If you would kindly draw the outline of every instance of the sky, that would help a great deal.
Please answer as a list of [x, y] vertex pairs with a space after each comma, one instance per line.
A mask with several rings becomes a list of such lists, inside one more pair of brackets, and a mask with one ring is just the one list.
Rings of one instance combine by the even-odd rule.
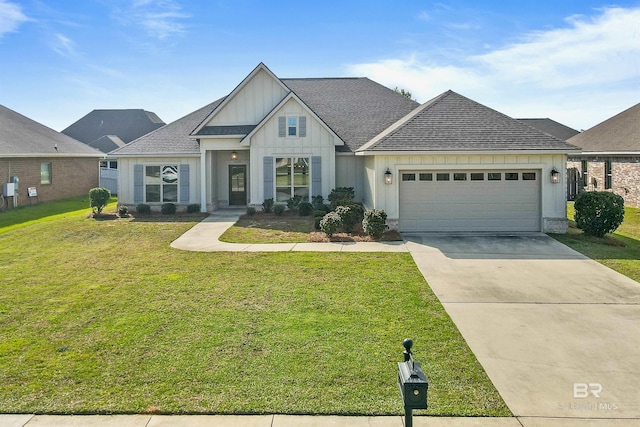
[[59, 132], [95, 109], [140, 108], [157, 113], [167, 124], [229, 93], [262, 61], [280, 78], [365, 76], [391, 88], [405, 88], [419, 102], [423, 103], [449, 89], [515, 118], [550, 118], [578, 130], [585, 130], [640, 102], [640, 0], [552, 0], [522, 1], [485, 0], [425, 1], [327, 0], [323, 1], [173, 0], [0, 0], [0, 103]]

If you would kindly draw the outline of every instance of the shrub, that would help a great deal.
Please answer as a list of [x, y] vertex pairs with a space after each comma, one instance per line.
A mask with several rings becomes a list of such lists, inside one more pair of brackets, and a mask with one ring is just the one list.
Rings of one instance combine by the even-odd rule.
[[386, 223], [387, 215], [385, 211], [377, 209], [372, 209], [374, 210], [369, 210], [364, 213], [364, 218], [362, 222], [364, 232], [375, 239], [379, 239], [383, 234], [388, 227]]
[[320, 224], [320, 229], [324, 232], [330, 237], [336, 232], [341, 225], [341, 218], [337, 213], [333, 212], [329, 212], [321, 219]]
[[118, 208], [118, 216], [123, 218], [128, 216], [128, 206], [124, 205], [120, 205]]
[[300, 216], [310, 216], [313, 210], [313, 206], [311, 203], [307, 202], [301, 202], [298, 206]]
[[255, 207], [247, 207], [247, 209], [246, 213], [250, 216], [251, 216], [255, 215], [256, 211]]
[[110, 191], [108, 189], [100, 187], [92, 188], [89, 192], [90, 206], [95, 214], [100, 214], [108, 202], [111, 195]]
[[285, 210], [285, 206], [282, 204], [275, 204], [273, 208], [273, 212], [277, 215], [281, 215], [283, 214]]
[[575, 210], [574, 218], [576, 222], [577, 227], [583, 230], [585, 234], [601, 237], [616, 230], [620, 226], [624, 219], [624, 199], [620, 196], [614, 193], [603, 191], [591, 191], [580, 193], [576, 198], [574, 206]]
[[361, 205], [352, 202], [351, 204], [338, 206], [335, 211], [340, 217], [344, 231], [351, 233], [356, 224], [362, 220], [363, 216], [363, 209]]
[[314, 212], [322, 212], [322, 216], [324, 216], [324, 214], [328, 213], [331, 211], [331, 207], [329, 205], [323, 204], [319, 204], [321, 205], [314, 205]]
[[147, 215], [151, 213], [151, 209], [149, 205], [145, 204], [138, 204], [136, 208], [136, 212], [140, 214], [147, 214]]
[[272, 211], [274, 204], [274, 199], [272, 198], [268, 198], [270, 199], [265, 199], [262, 205], [263, 207], [263, 212], [268, 213], [269, 213]]
[[199, 204], [189, 204], [187, 207], [187, 213], [193, 213], [200, 212], [201, 205]]
[[328, 196], [328, 199], [331, 203], [332, 208], [334, 209], [338, 206], [343, 205], [348, 205], [354, 201], [354, 187], [339, 187], [332, 190]]
[[319, 210], [314, 210], [313, 212], [313, 216], [315, 217], [319, 217], [321, 218], [325, 215], [331, 211]]
[[287, 207], [289, 210], [293, 210], [297, 209], [299, 205], [302, 201], [302, 197], [297, 195], [288, 200], [287, 203]]
[[316, 196], [312, 196], [312, 202], [311, 202], [314, 208], [315, 209], [324, 204], [324, 199], [322, 195], [318, 195]]
[[321, 220], [322, 222], [323, 216], [316, 216], [314, 219], [314, 229], [317, 230], [321, 230], [320, 224]]
[[173, 203], [163, 203], [161, 207], [161, 213], [167, 215], [176, 213], [176, 205]]

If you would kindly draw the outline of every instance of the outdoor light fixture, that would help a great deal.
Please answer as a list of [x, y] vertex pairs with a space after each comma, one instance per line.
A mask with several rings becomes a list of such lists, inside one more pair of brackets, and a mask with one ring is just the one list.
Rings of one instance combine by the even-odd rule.
[[552, 183], [556, 184], [559, 183], [559, 172], [553, 167], [550, 173], [551, 184]]
[[389, 168], [388, 167], [384, 175], [385, 183], [386, 184], [392, 184], [393, 180], [392, 178], [393, 176]]
[[231, 158], [232, 160], [236, 160], [238, 159], [238, 155], [237, 152], [233, 151], [232, 153], [231, 151]]

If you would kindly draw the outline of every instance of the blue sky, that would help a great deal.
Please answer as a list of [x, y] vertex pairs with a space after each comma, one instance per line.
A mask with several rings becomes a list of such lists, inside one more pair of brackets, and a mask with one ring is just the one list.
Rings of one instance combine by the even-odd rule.
[[228, 93], [261, 61], [280, 77], [315, 77], [366, 76], [392, 88], [396, 86], [409, 90], [420, 103], [450, 89], [513, 117], [549, 117], [578, 129], [586, 129], [640, 101], [640, 0], [619, 1], [614, 3], [593, 0], [531, 1], [527, 2], [481, 1], [306, 1], [86, 0], [80, 1], [0, 0], [0, 103], [59, 131], [94, 109], [121, 108], [143, 108], [156, 113], [168, 123]]

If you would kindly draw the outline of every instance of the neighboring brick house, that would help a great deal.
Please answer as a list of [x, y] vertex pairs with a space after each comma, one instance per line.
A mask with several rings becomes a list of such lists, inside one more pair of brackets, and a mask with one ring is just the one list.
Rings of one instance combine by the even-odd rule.
[[[10, 182], [14, 176], [18, 178], [18, 189], [15, 196], [6, 199], [9, 206], [57, 200], [87, 194], [91, 188], [98, 186], [98, 176], [99, 160], [105, 156], [99, 151], [30, 119], [0, 104], [0, 184]], [[34, 189], [38, 196], [29, 197], [29, 188]]]
[[568, 157], [567, 167], [577, 169], [577, 185], [579, 189], [588, 191], [599, 190], [611, 191], [622, 196], [627, 206], [640, 207], [640, 103], [567, 140], [571, 144], [579, 147], [583, 150], [580, 155], [573, 154]]

